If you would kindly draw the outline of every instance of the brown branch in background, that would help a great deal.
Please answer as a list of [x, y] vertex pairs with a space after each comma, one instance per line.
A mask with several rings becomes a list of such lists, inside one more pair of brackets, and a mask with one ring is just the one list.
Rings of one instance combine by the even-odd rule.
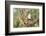
[[39, 19], [35, 19], [37, 20], [34, 20], [32, 24], [34, 24], [39, 21]]

